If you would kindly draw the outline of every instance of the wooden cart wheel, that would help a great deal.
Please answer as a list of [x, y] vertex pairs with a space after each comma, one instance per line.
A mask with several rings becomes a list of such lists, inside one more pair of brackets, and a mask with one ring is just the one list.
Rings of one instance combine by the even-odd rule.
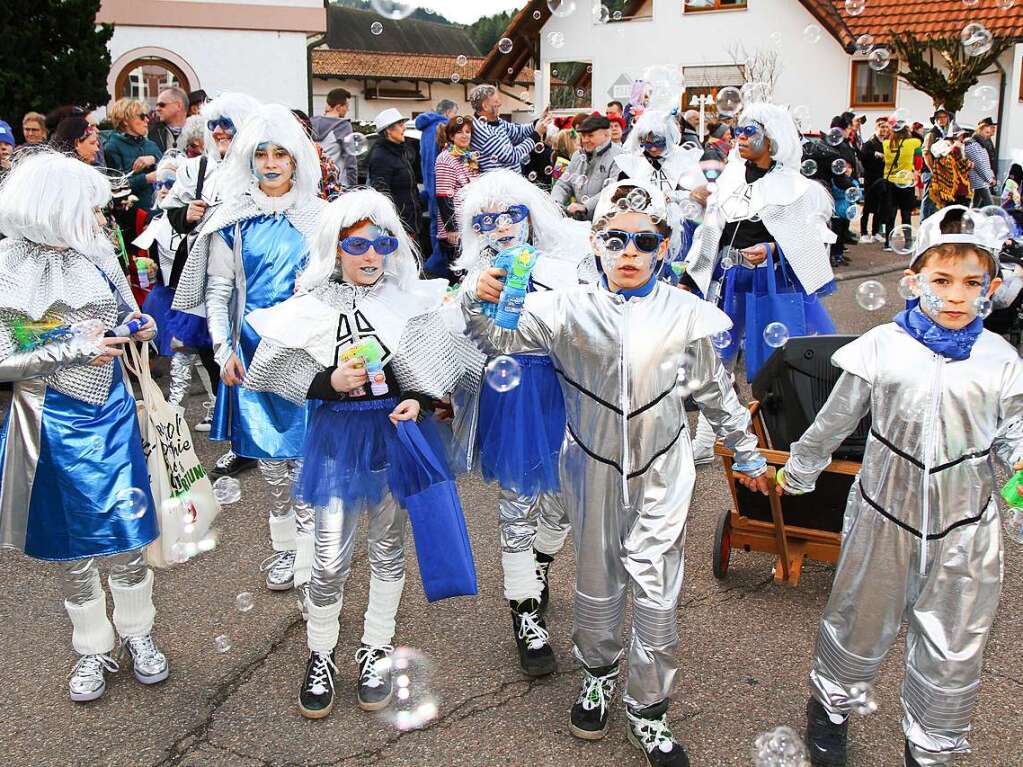
[[727, 574], [730, 559], [731, 545], [731, 509], [726, 509], [719, 520], [715, 531], [712, 564], [713, 575], [718, 579], [724, 579]]

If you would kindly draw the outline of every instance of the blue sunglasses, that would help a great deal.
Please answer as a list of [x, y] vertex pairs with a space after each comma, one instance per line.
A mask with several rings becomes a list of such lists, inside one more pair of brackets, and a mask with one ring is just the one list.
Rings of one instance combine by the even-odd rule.
[[762, 131], [762, 127], [757, 123], [751, 123], [753, 124], [741, 125], [733, 128], [733, 132], [736, 137], [740, 137], [744, 136], [748, 139], [752, 138]]
[[528, 207], [524, 205], [512, 205], [506, 210], [502, 212], [479, 214], [473, 217], [473, 228], [480, 232], [489, 232], [495, 230], [499, 225], [499, 219], [503, 216], [508, 216], [511, 223], [515, 224], [519, 223], [527, 218], [529, 213]]
[[156, 181], [154, 185], [156, 189], [166, 189], [170, 190], [175, 184], [175, 178], [167, 179], [161, 181]]
[[372, 247], [378, 255], [385, 256], [393, 253], [399, 248], [398, 238], [388, 235], [384, 235], [373, 240], [356, 236], [350, 236], [341, 240], [338, 245], [338, 254], [342, 252], [355, 256], [363, 255]]
[[234, 133], [236, 129], [234, 122], [228, 117], [224, 116], [219, 118], [209, 120], [207, 123], [208, 130], [212, 133], [218, 127], [222, 128], [225, 132], [230, 132]]
[[665, 236], [655, 232], [628, 232], [620, 230], [610, 229], [598, 232], [597, 237], [609, 252], [617, 253], [624, 252], [630, 242], [634, 243], [638, 251], [645, 254], [650, 254], [655, 252], [663, 241]]
[[664, 150], [667, 145], [666, 137], [658, 136], [655, 138], [641, 141], [641, 147], [645, 150], [651, 150], [653, 149]]

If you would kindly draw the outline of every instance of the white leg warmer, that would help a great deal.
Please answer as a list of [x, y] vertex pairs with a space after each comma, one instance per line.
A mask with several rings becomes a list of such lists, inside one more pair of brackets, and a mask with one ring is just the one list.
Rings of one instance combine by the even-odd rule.
[[541, 585], [536, 569], [536, 560], [532, 548], [521, 552], [502, 552], [502, 564], [504, 575], [504, 585], [505, 599], [519, 601], [527, 599], [540, 599]]
[[65, 600], [65, 607], [73, 625], [72, 643], [74, 649], [79, 655], [108, 654], [113, 650], [115, 643], [114, 631], [106, 612], [106, 597], [103, 593], [100, 598], [88, 601], [80, 605]]
[[311, 579], [312, 567], [314, 555], [315, 540], [313, 534], [297, 534], [296, 539], [296, 558], [294, 568], [294, 584], [296, 588], [308, 584]]
[[338, 642], [339, 630], [339, 618], [342, 605], [341, 600], [325, 606], [318, 606], [306, 600], [305, 606], [307, 615], [307, 644], [311, 652], [331, 653]]
[[394, 636], [396, 623], [396, 616], [405, 580], [404, 576], [397, 581], [383, 581], [371, 576], [370, 583], [368, 606], [365, 614], [363, 643], [372, 647], [390, 646]]
[[154, 580], [153, 571], [147, 570], [146, 575], [140, 583], [130, 586], [121, 585], [112, 580], [108, 581], [114, 603], [113, 622], [119, 635], [123, 638], [144, 636], [151, 633], [155, 618], [155, 608], [152, 597]]
[[269, 524], [272, 547], [274, 551], [295, 551], [297, 546], [296, 539], [296, 522], [294, 512], [285, 516], [279, 517], [270, 516], [269, 520]]

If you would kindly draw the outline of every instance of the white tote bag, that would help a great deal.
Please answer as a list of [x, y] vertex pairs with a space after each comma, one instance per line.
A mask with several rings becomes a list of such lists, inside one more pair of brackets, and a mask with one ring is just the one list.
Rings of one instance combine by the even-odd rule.
[[125, 365], [137, 378], [142, 401], [137, 401], [137, 411], [153, 496], [159, 521], [160, 537], [146, 548], [147, 563], [163, 568], [184, 560], [182, 555], [195, 550], [198, 542], [204, 538], [220, 510], [210, 480], [195, 453], [189, 429], [182, 409], [169, 404], [158, 386], [151, 378], [148, 344], [141, 344], [141, 350], [134, 343], [128, 344]]

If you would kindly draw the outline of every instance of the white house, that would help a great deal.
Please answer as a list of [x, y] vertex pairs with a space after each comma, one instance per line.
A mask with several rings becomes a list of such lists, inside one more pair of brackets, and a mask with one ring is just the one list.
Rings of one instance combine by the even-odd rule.
[[[574, 5], [576, 9], [564, 15], [552, 14], [547, 0], [531, 0], [517, 13], [505, 33], [518, 46], [535, 46], [531, 67], [539, 61], [540, 102], [566, 106], [565, 112], [605, 108], [608, 100], [628, 101], [632, 84], [653, 65], [680, 67], [687, 87], [683, 100], [687, 105], [695, 94], [713, 94], [726, 85], [742, 86], [747, 62], [775, 60], [776, 75], [772, 97], [776, 103], [807, 108], [813, 129], [827, 128], [831, 117], [848, 109], [872, 119], [901, 108], [908, 120], [927, 124], [934, 108], [930, 98], [894, 76], [898, 62], [892, 48], [892, 63], [881, 73], [869, 68], [867, 56], [856, 52], [856, 39], [871, 33], [877, 47], [887, 47], [891, 29], [914, 32], [918, 37], [957, 37], [964, 24], [979, 20], [996, 35], [1015, 40], [978, 84], [992, 87], [995, 97], [988, 103], [971, 95], [957, 117], [960, 124], [974, 124], [983, 116], [993, 116], [1000, 125], [997, 141], [1003, 169], [1012, 149], [1023, 148], [1023, 2], [1003, 11], [993, 1], [969, 8], [960, 0], [866, 0], [861, 16], [850, 15], [843, 0], [602, 0], [572, 0], [562, 0], [563, 11]], [[514, 54], [507, 57], [494, 49], [481, 67], [481, 76], [501, 78]], [[569, 72], [569, 83], [559, 84]]]
[[264, 100], [307, 109], [309, 99], [308, 46], [320, 42], [326, 30], [326, 12], [324, 0], [103, 0], [96, 21], [115, 24], [109, 46], [112, 62], [107, 89], [114, 100], [128, 95], [154, 105], [159, 90], [173, 83], [188, 91], [202, 89], [212, 96], [222, 91], [240, 90]]

